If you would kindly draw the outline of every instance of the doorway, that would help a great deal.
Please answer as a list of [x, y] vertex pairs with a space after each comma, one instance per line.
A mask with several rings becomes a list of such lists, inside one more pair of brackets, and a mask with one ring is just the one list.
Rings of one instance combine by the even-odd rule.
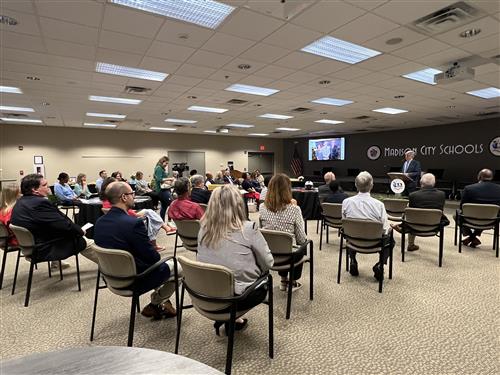
[[248, 172], [252, 172], [257, 169], [261, 172], [262, 175], [274, 175], [274, 153], [270, 152], [248, 152]]

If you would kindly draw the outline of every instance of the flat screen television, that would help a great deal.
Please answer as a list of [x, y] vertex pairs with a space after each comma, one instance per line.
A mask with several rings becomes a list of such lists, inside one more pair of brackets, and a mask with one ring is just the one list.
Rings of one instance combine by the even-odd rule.
[[344, 136], [339, 138], [317, 139], [310, 139], [308, 143], [308, 158], [310, 161], [329, 160], [345, 160], [345, 140]]

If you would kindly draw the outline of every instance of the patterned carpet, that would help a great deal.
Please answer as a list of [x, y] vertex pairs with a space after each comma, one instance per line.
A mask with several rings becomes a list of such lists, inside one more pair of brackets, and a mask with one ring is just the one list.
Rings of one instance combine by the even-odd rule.
[[[360, 276], [355, 278], [343, 271], [341, 285], [336, 284], [339, 239], [332, 230], [329, 244], [318, 250], [319, 235], [315, 234], [316, 222], [309, 222], [309, 235], [315, 243], [315, 301], [308, 300], [308, 265], [302, 278], [303, 288], [294, 293], [291, 320], [285, 321], [285, 293], [278, 290], [275, 276], [275, 357], [272, 361], [267, 355], [267, 306], [261, 305], [248, 314], [249, 328], [236, 334], [233, 369], [236, 374], [500, 374], [499, 341], [500, 334], [499, 301], [499, 261], [492, 250], [492, 232], [482, 235], [483, 245], [476, 249], [464, 247], [461, 254], [453, 247], [453, 226], [446, 228], [443, 268], [437, 266], [438, 238], [416, 238], [421, 250], [406, 254], [405, 264], [400, 261], [400, 234], [395, 234], [396, 242], [393, 279], [385, 282], [383, 293], [379, 295], [371, 267], [376, 261], [376, 255], [362, 255], [358, 257]], [[91, 344], [89, 338], [96, 271], [95, 266], [85, 259], [81, 260], [82, 293], [77, 291], [74, 260], [63, 281], [56, 277], [48, 278], [46, 266], [42, 265], [35, 273], [29, 308], [23, 306], [29, 263], [21, 261], [16, 295], [10, 296], [15, 259], [15, 255], [9, 255], [4, 285], [1, 291], [1, 340], [0, 351], [2, 360], [38, 352], [93, 345], [126, 345], [130, 300], [116, 296], [105, 290], [101, 293], [98, 305], [95, 341]], [[204, 363], [217, 369], [224, 370], [227, 341], [225, 337], [217, 337], [210, 322], [191, 309], [184, 312], [180, 354]], [[139, 315], [136, 322], [134, 346], [174, 352], [175, 320], [151, 321]], [[174, 237], [161, 235], [158, 242], [172, 250]], [[149, 297], [145, 295], [140, 299], [143, 307], [148, 303]]]

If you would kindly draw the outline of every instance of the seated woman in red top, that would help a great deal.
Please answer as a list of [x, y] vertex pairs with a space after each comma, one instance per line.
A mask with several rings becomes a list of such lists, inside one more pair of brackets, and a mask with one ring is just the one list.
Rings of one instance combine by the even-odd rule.
[[0, 220], [7, 228], [9, 232], [8, 245], [13, 246], [17, 246], [18, 242], [13, 233], [9, 228], [11, 218], [12, 210], [17, 200], [21, 195], [19, 185], [15, 184], [10, 184], [4, 187], [3, 187], [0, 193]]
[[[165, 247], [158, 246], [156, 243], [156, 238], [160, 229], [164, 229], [167, 235], [175, 234], [176, 229], [163, 222], [160, 216], [153, 210], [149, 209], [145, 209], [137, 212], [131, 209], [130, 208], [127, 212], [129, 216], [133, 216], [139, 218], [147, 218], [147, 223], [146, 227], [150, 241], [155, 247], [157, 251], [165, 250]], [[105, 194], [108, 185], [117, 179], [110, 177], [105, 179], [102, 185], [100, 194], [100, 198], [104, 209], [110, 209], [112, 206]]]
[[194, 203], [189, 199], [190, 185], [190, 180], [185, 177], [181, 177], [175, 181], [174, 186], [174, 190], [178, 197], [177, 199], [172, 202], [168, 210], [168, 217], [173, 220], [199, 220], [204, 215], [204, 211], [198, 203]]

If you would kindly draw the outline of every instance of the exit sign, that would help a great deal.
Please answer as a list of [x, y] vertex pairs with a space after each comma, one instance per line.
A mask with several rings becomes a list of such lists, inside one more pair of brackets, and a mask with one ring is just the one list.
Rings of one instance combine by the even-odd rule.
[[260, 145], [259, 148], [260, 151], [264, 151], [265, 150], [265, 146], [264, 145]]

